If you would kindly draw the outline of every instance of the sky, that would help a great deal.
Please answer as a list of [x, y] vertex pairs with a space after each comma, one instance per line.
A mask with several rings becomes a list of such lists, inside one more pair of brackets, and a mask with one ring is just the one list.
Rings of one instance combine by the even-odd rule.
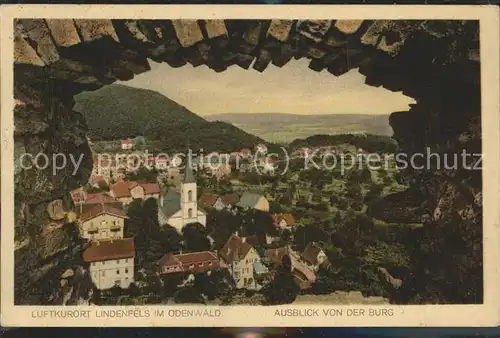
[[326, 70], [316, 72], [308, 68], [308, 59], [296, 60], [292, 59], [288, 64], [281, 68], [270, 65], [261, 73], [251, 68], [247, 70], [233, 65], [223, 72], [217, 73], [204, 65], [195, 68], [188, 64], [179, 68], [172, 68], [164, 63], [160, 64], [150, 61], [151, 71], [138, 75], [134, 79], [121, 83], [129, 86], [157, 91], [201, 116], [228, 113], [281, 113], [304, 114], [364, 114], [383, 115], [398, 111], [406, 111], [414, 100], [399, 93], [365, 85], [363, 77], [356, 68], [339, 77], [334, 76]]

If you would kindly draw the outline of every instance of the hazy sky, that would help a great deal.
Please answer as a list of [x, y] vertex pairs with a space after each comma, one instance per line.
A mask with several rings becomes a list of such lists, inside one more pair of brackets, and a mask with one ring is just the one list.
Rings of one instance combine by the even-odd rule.
[[375, 114], [388, 114], [395, 111], [408, 110], [408, 104], [413, 103], [413, 99], [382, 88], [371, 87], [364, 84], [364, 77], [355, 69], [337, 78], [326, 71], [316, 72], [308, 68], [308, 59], [291, 60], [283, 69], [270, 65], [262, 74], [250, 68], [246, 70], [234, 65], [223, 72], [217, 73], [205, 66], [193, 67], [189, 65], [174, 69], [165, 64], [160, 64], [150, 61], [152, 70], [136, 76], [132, 80], [122, 83], [129, 86], [154, 90], [159, 92], [201, 116], [223, 113], [283, 113], [306, 114], [352, 113]]

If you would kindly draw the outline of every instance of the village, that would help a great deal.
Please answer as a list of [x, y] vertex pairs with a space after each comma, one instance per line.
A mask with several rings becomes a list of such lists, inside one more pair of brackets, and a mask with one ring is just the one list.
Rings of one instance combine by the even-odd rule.
[[[318, 270], [332, 270], [327, 256], [321, 245], [322, 241], [307, 241], [305, 234], [301, 245], [297, 246], [294, 238], [297, 228], [308, 222], [299, 222], [300, 213], [294, 212], [293, 206], [298, 203], [314, 203], [314, 196], [305, 197], [298, 193], [297, 202], [284, 202], [290, 194], [289, 184], [275, 181], [278, 160], [265, 156], [268, 150], [266, 145], [258, 143], [253, 150], [257, 157], [251, 158], [252, 150], [247, 148], [228, 154], [213, 153], [200, 160], [194, 159], [183, 163], [170, 159], [150, 156], [142, 163], [127, 166], [112, 159], [94, 159], [94, 169], [88, 185], [72, 192], [79, 235], [89, 244], [82, 254], [87, 265], [95, 288], [105, 294], [111, 290], [145, 287], [151, 280], [151, 275], [156, 276], [165, 284], [165, 278], [173, 276], [170, 294], [193, 285], [200, 275], [218, 275], [226, 282], [225, 288], [236, 292], [259, 291], [273, 281], [278, 269], [283, 265], [284, 257], [288, 257], [292, 275], [298, 291], [309, 290], [316, 281]], [[147, 210], [161, 230], [170, 230], [182, 240], [153, 262], [139, 262], [141, 248], [131, 230], [127, 228], [133, 204], [144, 205], [154, 200], [154, 207]], [[252, 173], [252, 166], [260, 165], [260, 169], [255, 169], [264, 181], [257, 184], [231, 179]], [[186, 245], [185, 233], [194, 230], [200, 238], [195, 239], [202, 245]], [[121, 152], [130, 153], [134, 151], [131, 139], [121, 141]], [[299, 159], [312, 149], [299, 148], [294, 154], [294, 158]], [[266, 183], [269, 189], [259, 190]], [[152, 171], [156, 173], [156, 177], [147, 174]], [[279, 201], [289, 206], [279, 206]], [[240, 171], [235, 177], [235, 169]]]

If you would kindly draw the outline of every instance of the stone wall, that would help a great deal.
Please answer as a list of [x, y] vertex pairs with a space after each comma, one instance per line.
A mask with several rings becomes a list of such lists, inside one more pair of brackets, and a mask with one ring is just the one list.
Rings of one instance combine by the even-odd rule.
[[[293, 58], [310, 58], [309, 68], [313, 71], [326, 71], [337, 77], [356, 67], [366, 78], [366, 84], [403, 92], [418, 102], [407, 112], [394, 112], [390, 119], [395, 138], [405, 153], [423, 152], [427, 147], [438, 152], [481, 152], [479, 53], [479, 25], [477, 21], [322, 20], [318, 21], [250, 20], [65, 20], [21, 19], [15, 22], [14, 107], [16, 153], [28, 152], [34, 155], [39, 152], [50, 154], [60, 152], [84, 156], [79, 173], [73, 175], [70, 168], [52, 176], [52, 167], [42, 171], [16, 169], [16, 185], [15, 200], [21, 217], [16, 218], [16, 226], [27, 228], [36, 235], [43, 225], [29, 210], [42, 209], [53, 199], [68, 200], [68, 191], [87, 182], [93, 164], [85, 135], [86, 127], [83, 117], [73, 111], [73, 96], [81, 91], [94, 90], [118, 80], [124, 81], [149, 70], [149, 60], [164, 62], [173, 67], [206, 65], [216, 72], [222, 72], [232, 65], [261, 72], [271, 65], [282, 67]], [[481, 173], [459, 168], [455, 170], [413, 170], [410, 190], [397, 197], [384, 200], [373, 216], [390, 221], [396, 215], [399, 221], [419, 219], [426, 224], [434, 225], [457, 216], [466, 223], [465, 229], [481, 229]]]

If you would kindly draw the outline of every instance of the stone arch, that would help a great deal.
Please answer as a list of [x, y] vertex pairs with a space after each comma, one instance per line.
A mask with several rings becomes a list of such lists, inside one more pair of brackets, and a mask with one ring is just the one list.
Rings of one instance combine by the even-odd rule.
[[[37, 206], [65, 195], [88, 181], [92, 168], [92, 159], [86, 136], [86, 126], [83, 116], [73, 111], [74, 95], [83, 91], [94, 90], [119, 80], [125, 81], [150, 69], [148, 61], [164, 62], [173, 67], [206, 65], [217, 73], [235, 66], [262, 72], [270, 65], [282, 67], [293, 58], [308, 58], [310, 71], [326, 71], [337, 77], [356, 67], [366, 78], [366, 84], [400, 92], [415, 99], [416, 103], [408, 112], [393, 112], [389, 122], [402, 150], [409, 155], [427, 149], [454, 152], [465, 149], [470, 153], [481, 153], [481, 111], [479, 67], [479, 21], [377, 20], [155, 20], [20, 19], [15, 21], [14, 89], [15, 151], [35, 154], [41, 151], [47, 154], [62, 152], [83, 158], [79, 171], [75, 176], [69, 167], [52, 176], [52, 168], [42, 171], [23, 171], [16, 167], [16, 198], [28, 206], [27, 215], [33, 214]], [[433, 211], [440, 205], [441, 219], [450, 219], [458, 204], [464, 206], [458, 213], [471, 229], [481, 229], [480, 203], [469, 197], [481, 195], [481, 172], [413, 170], [410, 190], [374, 209], [378, 217], [390, 220], [395, 215], [402, 219], [408, 215], [425, 214], [432, 220]], [[30, 225], [34, 220], [24, 219], [25, 224]]]

